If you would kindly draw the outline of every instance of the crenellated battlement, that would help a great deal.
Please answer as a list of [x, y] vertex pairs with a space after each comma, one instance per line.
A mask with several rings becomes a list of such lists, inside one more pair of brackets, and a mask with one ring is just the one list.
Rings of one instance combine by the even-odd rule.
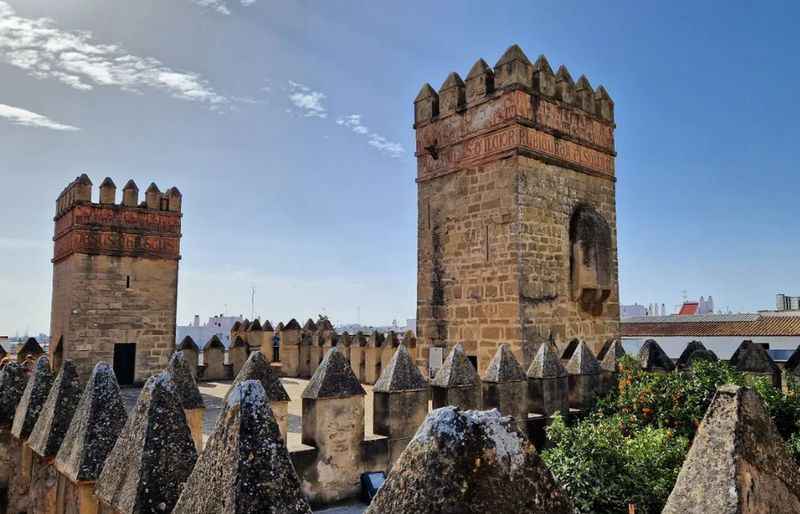
[[437, 92], [429, 83], [424, 84], [415, 100], [415, 128], [417, 132], [418, 181], [424, 181], [470, 166], [496, 159], [503, 153], [521, 153], [591, 174], [614, 178], [614, 104], [603, 85], [594, 89], [583, 74], [575, 81], [566, 66], [560, 65], [555, 73], [546, 58], [542, 55], [533, 64], [517, 45], [512, 45], [497, 62], [493, 69], [481, 58], [475, 63], [464, 81], [456, 71], [449, 74]]
[[487, 101], [515, 89], [567, 106], [581, 110], [599, 120], [614, 125], [614, 103], [603, 85], [594, 90], [585, 75], [581, 75], [576, 83], [565, 64], [560, 65], [555, 73], [546, 57], [541, 54], [533, 64], [517, 44], [508, 48], [492, 69], [481, 57], [472, 67], [464, 81], [457, 72], [450, 72], [438, 92], [428, 83], [423, 85], [415, 101], [415, 129], [425, 123], [438, 120], [450, 114], [464, 111], [481, 102]]
[[139, 188], [133, 180], [129, 180], [123, 188], [119, 204], [117, 200], [117, 188], [111, 177], [106, 177], [99, 187], [98, 202], [92, 200], [92, 182], [86, 174], [82, 174], [65, 188], [56, 200], [55, 231], [54, 237], [55, 247], [53, 262], [57, 262], [74, 253], [99, 254], [106, 255], [179, 259], [179, 242], [181, 235], [181, 209], [182, 195], [176, 187], [172, 187], [163, 192], [153, 182], [146, 190], [143, 201], [139, 202]]
[[[145, 200], [139, 203], [139, 188], [133, 180], [129, 180], [123, 188], [120, 203], [116, 203], [116, 185], [110, 177], [106, 177], [100, 185], [98, 202], [93, 205], [124, 207], [166, 212], [181, 212], [182, 193], [175, 187], [171, 187], [162, 193], [155, 183], [151, 183], [145, 193]], [[67, 185], [57, 198], [55, 218], [56, 220], [77, 205], [93, 204], [92, 199], [93, 192], [91, 179], [84, 173]]]

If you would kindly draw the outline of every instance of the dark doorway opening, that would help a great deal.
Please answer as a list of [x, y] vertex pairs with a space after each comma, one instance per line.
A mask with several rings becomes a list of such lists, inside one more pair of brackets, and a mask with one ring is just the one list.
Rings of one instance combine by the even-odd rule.
[[275, 335], [273, 338], [273, 351], [272, 362], [280, 362], [280, 339], [279, 335]]
[[116, 376], [117, 380], [120, 385], [133, 385], [134, 381], [135, 362], [136, 354], [136, 343], [123, 343], [114, 345], [113, 365], [113, 369]]
[[478, 360], [477, 356], [473, 355], [468, 355], [467, 357], [470, 362], [471, 362], [473, 366], [477, 371], [478, 367]]

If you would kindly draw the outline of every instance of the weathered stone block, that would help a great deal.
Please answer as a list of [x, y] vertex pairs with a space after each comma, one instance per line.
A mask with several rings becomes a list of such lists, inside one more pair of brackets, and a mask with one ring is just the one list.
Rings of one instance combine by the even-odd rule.
[[266, 393], [271, 405], [273, 416], [278, 424], [281, 435], [285, 443], [288, 429], [288, 406], [290, 398], [278, 377], [264, 354], [258, 350], [251, 353], [236, 377], [226, 398], [230, 395], [237, 385], [248, 380], [256, 380], [260, 382]]
[[554, 344], [548, 342], [540, 346], [527, 372], [528, 388], [528, 412], [541, 414], [547, 417], [557, 413], [567, 416], [569, 412], [569, 387], [568, 374], [561, 364], [557, 349]]
[[361, 464], [359, 457], [365, 432], [364, 419], [364, 397], [366, 393], [352, 372], [348, 363], [337, 349], [333, 348], [328, 352], [304, 391], [302, 397], [302, 442], [317, 449], [314, 464], [306, 468], [301, 476], [303, 492], [312, 504], [333, 502], [358, 495]]
[[207, 342], [203, 349], [203, 357], [204, 371], [202, 377], [203, 381], [215, 381], [224, 380], [228, 377], [225, 368], [225, 348], [223, 344], [216, 335]]
[[571, 408], [580, 409], [589, 409], [601, 392], [600, 371], [600, 364], [583, 340], [576, 349], [565, 368], [569, 377], [569, 403]]
[[497, 411], [479, 412], [461, 412], [452, 406], [432, 411], [402, 454], [368, 509], [366, 514], [449, 513], [477, 514], [523, 512], [557, 514], [574, 512], [574, 507], [568, 497], [559, 487], [531, 445], [509, 417], [501, 417]]
[[190, 336], [186, 336], [180, 344], [178, 345], [177, 350], [183, 352], [185, 358], [190, 368], [192, 375], [196, 380], [197, 376], [197, 371], [199, 360], [200, 349]]
[[147, 381], [141, 392], [132, 416], [124, 427], [97, 480], [95, 494], [105, 508], [120, 514], [131, 514], [143, 512], [171, 512], [197, 459], [197, 450], [184, 414], [180, 396], [169, 372], [165, 371]]
[[787, 453], [785, 443], [777, 430], [758, 395], [752, 390], [728, 385], [719, 388], [699, 428], [662, 514], [768, 514], [787, 514], [800, 512], [800, 472], [794, 459]]
[[389, 465], [392, 465], [404, 447], [419, 427], [427, 415], [429, 394], [428, 385], [413, 361], [404, 344], [401, 344], [373, 388], [373, 433], [389, 437]]
[[675, 365], [656, 341], [648, 338], [644, 343], [640, 349], [638, 358], [641, 367], [644, 371], [663, 373], [668, 373], [675, 370]]
[[731, 358], [729, 362], [737, 371], [741, 372], [749, 383], [758, 378], [766, 378], [777, 388], [781, 388], [781, 371], [764, 347], [751, 341], [743, 341]]
[[500, 346], [489, 364], [487, 372], [482, 381], [482, 409], [487, 410], [496, 408], [504, 415], [512, 417], [522, 429], [527, 419], [528, 408], [527, 391], [528, 387], [525, 373], [511, 352], [509, 345], [504, 344]]
[[298, 478], [271, 412], [268, 398], [260, 382], [256, 380], [244, 380], [232, 388], [221, 414], [221, 418], [187, 481], [173, 512], [177, 514], [240, 514], [260, 512], [269, 512], [291, 514], [310, 514], [311, 510], [303, 496]]
[[431, 383], [432, 405], [433, 409], [448, 406], [454, 406], [465, 410], [474, 409], [480, 409], [481, 403], [481, 385], [479, 375], [465, 354], [461, 344], [456, 344], [448, 356]]

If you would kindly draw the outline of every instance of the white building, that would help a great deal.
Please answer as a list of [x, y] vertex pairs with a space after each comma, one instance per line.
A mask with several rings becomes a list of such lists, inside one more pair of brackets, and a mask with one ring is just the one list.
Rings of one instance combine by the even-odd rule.
[[230, 331], [233, 325], [238, 321], [243, 321], [243, 316], [225, 316], [221, 314], [219, 315], [210, 317], [206, 323], [201, 326], [199, 315], [195, 315], [192, 324], [180, 326], [176, 327], [176, 342], [180, 343], [186, 336], [190, 336], [200, 348], [215, 335], [221, 340], [227, 348], [230, 344]]

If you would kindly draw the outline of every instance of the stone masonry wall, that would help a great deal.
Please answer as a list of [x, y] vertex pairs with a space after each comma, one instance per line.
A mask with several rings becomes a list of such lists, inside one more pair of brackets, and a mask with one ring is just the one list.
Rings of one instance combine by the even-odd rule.
[[[113, 362], [114, 343], [136, 343], [135, 382], [141, 382], [166, 367], [169, 356], [174, 350], [174, 337], [176, 321], [178, 261], [75, 254], [54, 265], [53, 342], [64, 336], [64, 358], [74, 361], [81, 377], [88, 377], [95, 363], [100, 361]], [[130, 287], [126, 286], [130, 276]]]
[[123, 188], [120, 203], [113, 180], [106, 178], [100, 186], [97, 201], [93, 201], [92, 181], [85, 174], [78, 177], [65, 188], [57, 199], [55, 217], [50, 355], [56, 368], [64, 358], [72, 360], [82, 378], [86, 379], [98, 361], [114, 362], [114, 344], [136, 343], [133, 383], [142, 383], [151, 375], [164, 368], [175, 345], [178, 271], [181, 231], [181, 193], [174, 187], [162, 193], [155, 184], [149, 185], [140, 204], [138, 186], [131, 180]]
[[[525, 249], [520, 256], [520, 302], [524, 340], [530, 341], [545, 340], [552, 331], [555, 340], [564, 343], [576, 338], [586, 341], [596, 354], [606, 341], [619, 336], [618, 264], [617, 260], [615, 182], [549, 164], [524, 156], [520, 156], [516, 158], [519, 169], [519, 214], [521, 222], [519, 237], [520, 247]], [[570, 293], [570, 218], [576, 207], [582, 204], [591, 205], [602, 215], [611, 227], [612, 241], [612, 291], [604, 306], [602, 314], [597, 315], [584, 311]]]
[[[552, 335], [561, 345], [574, 338], [586, 340], [596, 351], [609, 339], [618, 335], [618, 288], [617, 275], [613, 103], [603, 87], [593, 89], [584, 76], [575, 83], [563, 66], [554, 74], [543, 55], [533, 65], [515, 44], [504, 54], [492, 70], [482, 59], [475, 63], [465, 80], [452, 72], [437, 93], [426, 83], [414, 102], [418, 166], [418, 366], [427, 369], [430, 346], [450, 347], [459, 342], [469, 356], [477, 357], [479, 372], [483, 372], [500, 344], [508, 342], [517, 358], [527, 367], [540, 344]], [[571, 238], [571, 222], [578, 206], [598, 214], [610, 231], [610, 248], [583, 233], [581, 241]], [[575, 274], [572, 263], [580, 258], [581, 268]], [[576, 258], [576, 246], [584, 252]]]

